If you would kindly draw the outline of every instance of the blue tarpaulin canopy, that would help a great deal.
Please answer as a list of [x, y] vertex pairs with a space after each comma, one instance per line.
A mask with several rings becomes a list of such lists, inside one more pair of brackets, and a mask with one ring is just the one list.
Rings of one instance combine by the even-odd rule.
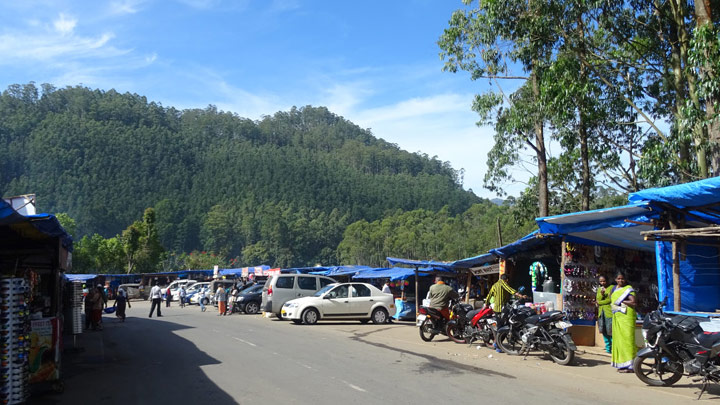
[[[720, 224], [720, 176], [694, 182], [661, 188], [648, 189], [630, 194], [629, 201], [636, 203], [646, 203], [660, 210], [669, 210], [684, 216], [687, 225], [694, 227], [703, 227]], [[706, 241], [717, 246], [698, 245], [691, 242], [684, 243], [684, 254], [680, 255], [679, 267], [680, 299], [680, 311], [714, 312], [720, 308], [720, 274], [718, 241], [715, 239]], [[660, 298], [668, 298], [666, 310], [674, 309], [673, 266], [672, 241], [656, 241], [656, 257]]]
[[558, 236], [564, 236], [566, 241], [592, 245], [611, 246], [636, 250], [654, 251], [654, 243], [643, 239], [640, 232], [654, 229], [649, 223], [652, 219], [657, 217], [658, 212], [653, 210], [646, 201], [624, 206], [545, 217], [536, 219], [540, 234], [550, 234]]
[[65, 274], [65, 278], [69, 281], [87, 281], [95, 278], [99, 275], [95, 274]]
[[241, 276], [244, 270], [247, 270], [248, 274], [251, 273], [261, 272], [264, 270], [269, 270], [271, 266], [263, 265], [258, 266], [248, 267], [242, 268], [220, 269], [218, 273], [222, 276], [231, 276], [229, 275], [237, 276]]
[[[361, 271], [352, 277], [354, 279], [365, 279], [388, 278], [392, 281], [406, 279], [415, 275], [415, 268], [393, 267], [391, 268], [386, 268], [370, 269]], [[430, 267], [423, 268], [418, 268], [418, 276], [428, 276], [435, 272], [438, 270]]]
[[417, 260], [405, 259], [399, 258], [387, 257], [387, 261], [388, 261], [390, 265], [402, 264], [412, 266], [419, 266], [449, 269], [453, 267], [451, 262], [441, 262], [433, 261]]
[[54, 215], [46, 214], [29, 215], [25, 216], [17, 213], [8, 202], [0, 198], [0, 226], [7, 226], [20, 236], [31, 239], [46, 239], [52, 237], [60, 238], [63, 247], [69, 251], [72, 251], [72, 238], [62, 227], [57, 219]]
[[342, 276], [351, 275], [357, 273], [361, 271], [372, 269], [373, 268], [369, 266], [357, 265], [346, 265], [344, 266], [334, 266], [327, 268], [327, 270], [312, 272], [312, 274], [318, 274], [332, 277], [333, 276]]
[[459, 260], [452, 262], [453, 268], [457, 268], [464, 269], [482, 266], [486, 264], [491, 263], [497, 260], [497, 256], [492, 253], [486, 253], [480, 255], [464, 259]]

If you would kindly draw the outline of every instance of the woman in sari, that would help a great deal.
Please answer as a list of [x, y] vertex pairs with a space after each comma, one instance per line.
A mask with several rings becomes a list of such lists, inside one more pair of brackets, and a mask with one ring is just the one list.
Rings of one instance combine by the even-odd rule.
[[632, 365], [637, 349], [635, 342], [635, 327], [636, 313], [635, 308], [636, 304], [635, 297], [635, 292], [631, 286], [627, 284], [626, 276], [621, 272], [618, 272], [615, 279], [616, 284], [612, 291], [610, 299], [612, 311], [612, 366], [618, 368], [618, 372], [632, 372]]

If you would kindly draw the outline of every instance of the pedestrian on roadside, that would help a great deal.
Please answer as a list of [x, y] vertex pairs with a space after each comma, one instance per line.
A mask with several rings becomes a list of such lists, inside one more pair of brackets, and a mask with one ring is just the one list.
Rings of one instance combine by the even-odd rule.
[[92, 307], [92, 315], [91, 317], [93, 330], [102, 330], [102, 324], [101, 326], [102, 317], [102, 313], [105, 303], [103, 299], [103, 294], [102, 287], [103, 286], [99, 285], [93, 290], [91, 299]]
[[618, 372], [625, 373], [629, 373], [633, 372], [632, 365], [637, 349], [635, 342], [635, 327], [636, 313], [635, 308], [636, 304], [635, 291], [628, 283], [624, 273], [618, 270], [615, 280], [616, 284], [612, 290], [611, 294], [612, 322], [612, 366], [618, 369]]
[[115, 301], [114, 305], [116, 308], [116, 317], [120, 318], [123, 323], [126, 318], [126, 304], [129, 309], [131, 307], [129, 300], [125, 292], [122, 288], [119, 288], [117, 292]]
[[200, 305], [201, 311], [201, 312], [205, 312], [206, 310], [205, 301], [207, 293], [207, 289], [204, 285], [198, 294], [198, 301]]
[[179, 297], [180, 307], [183, 308], [184, 308], [185, 305], [186, 291], [184, 286], [181, 286], [179, 292]]
[[602, 335], [605, 343], [605, 351], [612, 354], [612, 313], [611, 300], [610, 296], [614, 286], [608, 286], [607, 278], [601, 275], [598, 279], [599, 285], [596, 297], [596, 304], [598, 308], [598, 314], [597, 323], [599, 331]]
[[223, 288], [222, 284], [220, 284], [215, 294], [215, 299], [217, 302], [219, 311], [218, 316], [223, 315], [221, 316], [225, 316], [227, 307], [226, 306], [227, 297], [227, 293], [225, 289]]
[[172, 295], [170, 287], [169, 286], [166, 290], [166, 295], [165, 293], [166, 299], [166, 307], [170, 307], [170, 304], [172, 300]]
[[92, 300], [93, 296], [91, 289], [84, 288], [88, 290], [84, 297], [85, 322], [85, 330], [91, 329], [92, 321], [92, 312], [93, 304]]
[[160, 288], [156, 282], [152, 288], [150, 292], [150, 298], [152, 301], [151, 309], [149, 314], [149, 318], [152, 318], [152, 314], [157, 306], [157, 316], [160, 317], [162, 316], [161, 313], [162, 293]]

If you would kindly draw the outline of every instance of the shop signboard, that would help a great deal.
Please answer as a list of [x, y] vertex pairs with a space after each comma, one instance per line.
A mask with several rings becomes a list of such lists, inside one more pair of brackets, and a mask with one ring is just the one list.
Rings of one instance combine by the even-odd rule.
[[60, 339], [60, 322], [58, 317], [31, 320], [30, 344], [29, 349], [29, 360], [30, 382], [35, 383], [46, 381], [58, 380], [60, 376], [60, 348], [61, 344]]

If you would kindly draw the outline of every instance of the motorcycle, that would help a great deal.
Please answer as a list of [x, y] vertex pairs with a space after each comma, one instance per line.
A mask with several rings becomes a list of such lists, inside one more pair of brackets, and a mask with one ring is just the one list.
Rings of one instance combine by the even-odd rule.
[[458, 303], [453, 307], [451, 319], [449, 322], [448, 329], [450, 339], [457, 343], [464, 343], [471, 344], [476, 340], [481, 341], [488, 346], [492, 346], [494, 341], [496, 323], [493, 310], [489, 306], [481, 309], [475, 309], [469, 304]]
[[[453, 336], [453, 333], [461, 334], [455, 330], [455, 326], [449, 322], [451, 319], [445, 317], [439, 310], [429, 307], [421, 306], [420, 305], [416, 324], [419, 328], [420, 337], [424, 341], [429, 342], [438, 334], [449, 336]], [[452, 326], [454, 330], [448, 330]]]
[[569, 333], [565, 330], [573, 325], [565, 320], [567, 315], [561, 311], [551, 311], [541, 314], [536, 314], [534, 310], [515, 300], [511, 300], [504, 306], [498, 319], [498, 327], [496, 337], [496, 343], [501, 350], [512, 355], [524, 354], [525, 359], [531, 350], [541, 350], [549, 354], [554, 362], [561, 365], [568, 365], [574, 362], [576, 347]]
[[709, 323], [701, 322], [695, 317], [679, 315], [667, 316], [662, 309], [666, 303], [667, 299], [660, 303], [657, 310], [645, 316], [642, 328], [647, 346], [638, 352], [633, 362], [633, 368], [637, 377], [646, 384], [653, 386], [671, 386], [681, 379], [684, 373], [697, 378], [692, 381], [703, 383], [698, 399], [703, 395], [709, 383], [720, 383], [720, 329]]

